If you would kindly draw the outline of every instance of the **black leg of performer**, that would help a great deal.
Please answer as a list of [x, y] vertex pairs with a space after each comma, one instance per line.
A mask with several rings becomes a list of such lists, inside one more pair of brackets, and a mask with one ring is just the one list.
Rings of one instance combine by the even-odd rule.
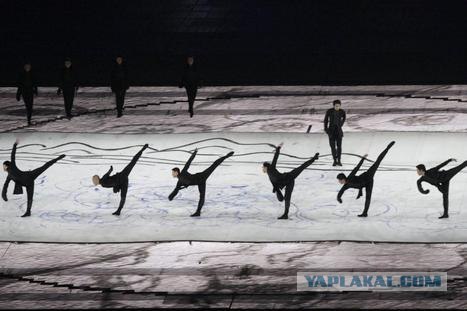
[[336, 150], [337, 161], [337, 165], [342, 166], [341, 162], [342, 144], [342, 135], [339, 135], [336, 139], [336, 143], [337, 147]]
[[23, 96], [23, 100], [25, 104], [26, 111], [28, 124], [29, 125], [31, 124], [31, 120], [33, 111], [33, 103], [34, 97], [32, 93], [23, 93], [22, 96]]
[[117, 117], [121, 117], [123, 113], [124, 100], [126, 91], [124, 90], [120, 90], [115, 93], [116, 97], [117, 116]]
[[390, 143], [386, 148], [378, 157], [371, 167], [368, 169], [366, 173], [371, 176], [374, 176], [379, 166], [386, 155], [391, 147], [396, 143], [394, 141]]
[[331, 151], [333, 158], [333, 166], [337, 166], [337, 165], [341, 166], [342, 141], [342, 134], [338, 132], [333, 132], [335, 133], [330, 133], [328, 134], [330, 149], [331, 147]]
[[440, 173], [441, 175], [441, 180], [442, 184], [440, 188], [438, 189], [442, 192], [443, 196], [443, 215], [439, 217], [440, 219], [449, 217], [448, 211], [449, 209], [449, 184], [451, 179], [467, 166], [467, 161], [466, 161], [461, 164], [455, 167]]
[[141, 156], [143, 152], [147, 147], [146, 146], [137, 153], [126, 167], [119, 173], [120, 185], [120, 191], [121, 197], [118, 209], [112, 214], [115, 215], [119, 216], [124, 205], [125, 204], [128, 187], [128, 177], [134, 167]]
[[34, 189], [34, 180], [38, 178], [42, 173], [59, 160], [65, 157], [65, 155], [60, 155], [60, 156], [54, 159], [47, 162], [42, 166], [31, 171], [27, 173], [33, 182], [26, 186], [27, 196], [27, 210], [24, 215], [20, 216], [23, 217], [27, 217], [31, 215], [31, 210], [33, 201]]
[[283, 197], [279, 189], [276, 190], [276, 194], [279, 201], [285, 200], [285, 207], [284, 214], [277, 219], [288, 219], [288, 214], [290, 206], [291, 198], [294, 186], [295, 180], [303, 171], [315, 161], [319, 154], [316, 154], [315, 156], [298, 167], [289, 172], [284, 174], [285, 186], [285, 196]]
[[439, 219], [446, 218], [450, 217], [449, 216], [448, 212], [449, 208], [449, 181], [448, 181], [444, 183], [443, 183], [442, 187], [443, 203], [443, 215], [439, 217]]
[[186, 87], [186, 91], [188, 99], [189, 109], [190, 117], [193, 117], [194, 113], [194, 109], [193, 108], [197, 93], [197, 87], [193, 86], [188, 86], [190, 87]]
[[225, 156], [219, 158], [215, 161], [214, 161], [212, 165], [203, 171], [195, 175], [203, 176], [201, 177], [206, 180], [223, 161], [228, 158], [234, 154], [233, 150], [232, 152], [230, 152]]
[[25, 213], [20, 217], [29, 217], [31, 214], [31, 210], [33, 201], [34, 189], [34, 184], [33, 184], [26, 186], [27, 198], [27, 209]]
[[227, 155], [218, 159], [209, 167], [202, 172], [194, 175], [199, 177], [202, 180], [198, 185], [200, 196], [197, 209], [195, 213], [189, 216], [193, 217], [197, 217], [200, 216], [201, 212], [203, 206], [205, 201], [206, 181], [209, 177], [214, 171], [224, 160], [228, 158], [234, 154], [234, 152], [229, 152]]
[[333, 166], [336, 166], [337, 164], [337, 158], [336, 145], [336, 141], [334, 136], [330, 134], [328, 136], [329, 140], [329, 144], [331, 149], [331, 153], [333, 158]]
[[298, 167], [289, 172], [285, 174], [286, 176], [286, 178], [294, 180], [295, 179], [309, 166], [315, 161], [315, 158], [310, 158], [312, 159], [308, 160]]
[[295, 181], [293, 180], [292, 179], [285, 187], [285, 197], [284, 195], [285, 205], [284, 214], [277, 219], [288, 219], [288, 215], [290, 207], [291, 202], [291, 198], [294, 186]]
[[124, 175], [128, 177], [134, 167], [144, 151], [147, 147], [143, 147], [132, 159], [128, 165], [119, 173], [122, 175]]
[[193, 217], [197, 217], [200, 216], [202, 207], [203, 207], [205, 201], [206, 183], [207, 182], [203, 182], [198, 185], [199, 194], [200, 194], [198, 205], [196, 212], [193, 214], [189, 216]]
[[65, 155], [60, 155], [60, 156], [54, 159], [47, 162], [42, 166], [31, 171], [30, 173], [32, 177], [34, 180], [46, 170], [51, 166], [61, 159], [65, 157]]
[[[386, 148], [378, 157], [371, 167], [364, 173], [360, 176], [365, 176], [369, 180], [367, 185], [365, 187], [365, 192], [366, 196], [364, 209], [362, 213], [357, 216], [359, 217], [367, 217], [368, 215], [368, 211], [370, 206], [373, 186], [374, 181], [373, 180], [374, 176], [382, 161], [387, 154], [389, 150], [395, 143], [396, 142], [391, 142]], [[362, 195], [361, 191], [359, 191], [359, 193], [357, 197], [358, 198]]]
[[[365, 195], [366, 195], [364, 208], [363, 212], [357, 217], [367, 217], [369, 208], [370, 206], [372, 193], [373, 185], [373, 179], [365, 188]], [[359, 191], [359, 196], [361, 196], [361, 194]]]
[[466, 161], [455, 167], [440, 173], [441, 173], [441, 180], [443, 183], [450, 180], [462, 170], [467, 167], [467, 161]]
[[66, 116], [69, 120], [72, 116], [72, 113], [71, 115], [73, 104], [75, 91], [74, 88], [72, 89], [64, 89], [63, 92], [64, 101]]
[[118, 209], [113, 213], [111, 214], [114, 215], [119, 216], [124, 205], [126, 201], [126, 197], [128, 188], [128, 177], [126, 177], [126, 182], [124, 181], [123, 180], [121, 186], [120, 191], [121, 197]]

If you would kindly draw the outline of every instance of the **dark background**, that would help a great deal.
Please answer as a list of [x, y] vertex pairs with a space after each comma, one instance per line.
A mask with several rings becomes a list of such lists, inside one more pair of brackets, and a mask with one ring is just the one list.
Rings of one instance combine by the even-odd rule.
[[65, 56], [73, 57], [75, 68], [80, 72], [81, 85], [108, 85], [109, 73], [115, 55], [123, 54], [127, 61], [132, 85], [172, 85], [177, 84], [185, 56], [193, 53], [203, 74], [206, 85], [291, 84], [393, 84], [467, 83], [467, 1], [383, 0], [356, 1], [254, 0], [227, 1], [223, 0], [111, 1], [20, 1], [0, 0], [0, 85], [13, 85], [24, 60], [31, 60], [39, 85], [55, 85], [59, 69]]

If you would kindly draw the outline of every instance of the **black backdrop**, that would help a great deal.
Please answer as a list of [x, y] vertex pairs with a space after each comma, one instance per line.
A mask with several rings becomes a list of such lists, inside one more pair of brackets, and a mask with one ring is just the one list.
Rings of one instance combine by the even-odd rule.
[[123, 54], [127, 59], [132, 85], [172, 85], [177, 83], [185, 55], [194, 54], [208, 85], [287, 84], [362, 84], [467, 83], [467, 1], [387, 0], [345, 0], [341, 1], [287, 0], [183, 0], [81, 1], [77, 0], [59, 1], [20, 1], [0, 0], [0, 85], [13, 85], [23, 61], [30, 60], [40, 85], [52, 85], [56, 83], [58, 69], [65, 56], [71, 56], [80, 75], [82, 85], [107, 85], [112, 61], [116, 54]]

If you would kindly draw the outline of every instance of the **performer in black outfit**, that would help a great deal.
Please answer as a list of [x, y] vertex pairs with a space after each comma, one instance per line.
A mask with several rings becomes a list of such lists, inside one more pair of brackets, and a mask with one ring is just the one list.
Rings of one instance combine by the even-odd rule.
[[33, 108], [34, 95], [38, 96], [38, 89], [33, 76], [31, 63], [27, 62], [24, 66], [22, 71], [18, 79], [17, 85], [18, 89], [17, 90], [16, 97], [17, 101], [20, 101], [22, 97], [25, 104], [27, 115], [27, 119], [28, 125], [30, 125], [32, 116]]
[[65, 155], [61, 155], [55, 159], [49, 161], [42, 166], [38, 168], [31, 171], [21, 171], [16, 165], [15, 157], [18, 141], [16, 141], [13, 146], [11, 154], [11, 161], [7, 161], [3, 162], [3, 168], [8, 174], [2, 190], [2, 197], [4, 201], [8, 201], [7, 197], [7, 193], [8, 185], [12, 179], [15, 183], [14, 194], [22, 194], [23, 192], [22, 187], [26, 187], [27, 195], [27, 211], [20, 217], [27, 217], [31, 215], [31, 210], [33, 201], [34, 187], [34, 183], [35, 179], [51, 166], [59, 160], [65, 157]]
[[338, 203], [343, 203], [341, 198], [343, 194], [347, 189], [352, 188], [359, 189], [359, 192], [357, 198], [358, 199], [363, 195], [362, 190], [365, 187], [366, 197], [364, 210], [362, 214], [358, 215], [360, 217], [367, 217], [368, 210], [370, 205], [373, 186], [374, 180], [374, 176], [379, 166], [389, 150], [395, 143], [393, 140], [386, 148], [378, 157], [371, 167], [365, 172], [358, 176], [356, 174], [360, 168], [364, 161], [367, 155], [364, 155], [358, 164], [346, 178], [345, 174], [341, 173], [337, 175], [338, 182], [343, 185], [337, 196]]
[[100, 185], [105, 188], [113, 188], [113, 192], [116, 193], [121, 192], [121, 198], [120, 203], [118, 209], [111, 215], [120, 215], [122, 209], [125, 203], [128, 187], [128, 177], [138, 160], [141, 156], [144, 150], [148, 148], [148, 144], [145, 144], [141, 150], [135, 155], [131, 161], [122, 171], [111, 176], [110, 175], [113, 169], [113, 166], [111, 166], [108, 172], [101, 178], [97, 175], [93, 175], [92, 180], [94, 185]]
[[72, 111], [73, 103], [75, 95], [79, 88], [78, 83], [77, 77], [74, 68], [73, 70], [72, 62], [70, 58], [66, 58], [64, 63], [64, 67], [62, 69], [60, 73], [59, 80], [59, 86], [57, 91], [57, 95], [63, 94], [64, 102], [66, 117], [71, 120], [72, 117]]
[[188, 112], [189, 110], [190, 117], [193, 117], [194, 112], [193, 109], [194, 102], [197, 94], [197, 90], [200, 85], [200, 77], [196, 66], [194, 63], [194, 57], [187, 57], [187, 64], [184, 70], [179, 86], [180, 88], [185, 87], [187, 95], [189, 107]]
[[190, 216], [195, 217], [200, 216], [202, 207], [203, 207], [205, 199], [206, 182], [209, 177], [220, 164], [226, 159], [232, 156], [234, 153], [233, 151], [222, 157], [218, 159], [209, 167], [203, 171], [195, 174], [190, 174], [188, 171], [190, 165], [197, 153], [197, 148], [186, 163], [184, 167], [181, 171], [178, 167], [172, 168], [172, 176], [175, 178], [179, 178], [175, 188], [168, 198], [171, 202], [174, 197], [178, 194], [179, 190], [186, 188], [190, 186], [197, 185], [200, 193], [200, 197], [197, 209], [195, 213]]
[[427, 190], [424, 190], [421, 184], [422, 182], [426, 182], [432, 185], [437, 187], [439, 191], [443, 194], [443, 205], [444, 211], [443, 215], [439, 217], [440, 219], [449, 217], [448, 213], [449, 203], [449, 184], [451, 179], [463, 169], [467, 166], [467, 161], [465, 161], [461, 164], [453, 168], [446, 171], [440, 169], [452, 161], [457, 161], [454, 159], [448, 159], [448, 160], [433, 168], [426, 170], [425, 165], [421, 164], [416, 166], [418, 175], [422, 177], [418, 179], [417, 184], [419, 191], [423, 194], [427, 194], [431, 191]]
[[116, 97], [117, 117], [121, 117], [123, 109], [125, 96], [126, 92], [129, 88], [128, 75], [126, 64], [124, 62], [122, 56], [117, 56], [111, 75], [111, 89], [113, 93], [114, 93]]
[[328, 136], [332, 154], [334, 161], [332, 166], [342, 166], [341, 162], [342, 142], [343, 134], [342, 127], [346, 119], [346, 115], [345, 111], [341, 108], [341, 104], [340, 100], [334, 100], [333, 105], [334, 107], [328, 110], [327, 110], [324, 121], [324, 130]]
[[[301, 173], [305, 169], [315, 161], [319, 158], [319, 153], [316, 153], [315, 156], [298, 167], [289, 172], [285, 173], [280, 173], [276, 168], [278, 158], [281, 148], [283, 144], [281, 143], [276, 149], [274, 157], [272, 163], [266, 162], [263, 163], [263, 172], [268, 174], [270, 180], [273, 186], [273, 193], [276, 193], [277, 199], [281, 202], [285, 200], [285, 207], [284, 214], [277, 219], [288, 219], [288, 215], [290, 206], [291, 196], [293, 191], [295, 180]], [[285, 186], [285, 197], [283, 196], [281, 191]]]

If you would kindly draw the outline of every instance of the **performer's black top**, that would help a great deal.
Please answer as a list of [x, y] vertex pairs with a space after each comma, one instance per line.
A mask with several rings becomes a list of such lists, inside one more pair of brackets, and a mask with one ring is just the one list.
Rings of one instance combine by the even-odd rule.
[[421, 184], [422, 182], [426, 182], [432, 185], [437, 187], [442, 193], [444, 189], [442, 186], [442, 173], [445, 171], [440, 171], [440, 169], [452, 161], [452, 159], [449, 159], [441, 164], [426, 171], [424, 175], [417, 180], [417, 186], [419, 191], [424, 194], [428, 194], [430, 190], [424, 190]]
[[127, 90], [129, 87], [128, 77], [128, 73], [127, 68], [125, 63], [120, 64], [120, 65], [116, 63], [113, 68], [111, 76], [111, 86], [112, 92], [119, 92]]
[[332, 135], [337, 134], [343, 134], [342, 130], [341, 126], [342, 127], [346, 119], [346, 115], [345, 111], [341, 108], [338, 112], [333, 108], [327, 110], [324, 121], [324, 131], [327, 133]]
[[277, 145], [276, 150], [273, 159], [272, 163], [270, 165], [267, 169], [267, 173], [270, 180], [273, 186], [274, 190], [278, 188], [279, 189], [283, 189], [289, 181], [286, 177], [285, 179], [285, 174], [278, 171], [276, 168], [277, 161], [280, 153], [281, 147]]
[[347, 189], [352, 188], [361, 190], [365, 187], [373, 180], [373, 176], [371, 176], [365, 172], [358, 176], [356, 176], [356, 174], [362, 165], [365, 159], [366, 158], [362, 158], [358, 164], [347, 177], [346, 182], [342, 187], [338, 194], [337, 199], [340, 200], [343, 194]]
[[72, 65], [68, 68], [64, 66], [60, 73], [59, 80], [59, 88], [63, 90], [68, 90], [72, 89], [74, 90], [77, 86], [78, 88], [78, 81], [76, 73]]
[[198, 87], [201, 83], [199, 74], [197, 68], [195, 64], [191, 65], [191, 66], [187, 64], [184, 70], [181, 80], [179, 84], [180, 87], [185, 87], [189, 88]]

